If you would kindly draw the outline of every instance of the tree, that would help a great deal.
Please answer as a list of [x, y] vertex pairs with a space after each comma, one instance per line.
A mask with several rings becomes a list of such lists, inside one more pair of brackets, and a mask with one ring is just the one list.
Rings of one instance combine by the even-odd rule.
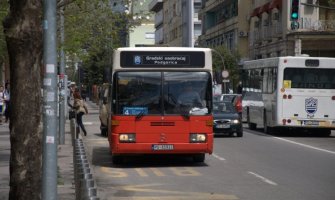
[[[128, 33], [129, 28], [132, 26], [130, 22], [131, 16], [124, 13], [116, 13], [112, 11], [110, 1], [103, 0], [98, 2], [92, 1], [81, 1], [68, 4], [65, 9], [65, 43], [64, 48], [69, 61], [68, 65], [74, 64], [73, 60], [81, 60], [81, 67], [84, 68], [90, 78], [86, 80], [85, 84], [91, 85], [93, 84], [101, 84], [104, 70], [107, 66], [111, 67], [112, 55], [113, 49], [125, 45], [125, 37]], [[70, 77], [73, 81], [77, 76], [74, 77]]]
[[[1, 71], [0, 74], [0, 82], [3, 82], [1, 73], [3, 70], [1, 67], [4, 66], [5, 62], [6, 64], [8, 60], [7, 46], [6, 45], [4, 33], [3, 26], [0, 26], [0, 66]], [[2, 21], [8, 13], [8, 8], [9, 6], [7, 2], [5, 1], [0, 1], [0, 21]]]
[[42, 139], [41, 116], [41, 85], [42, 53], [43, 42], [42, 31], [42, 0], [9, 0], [10, 8], [8, 16], [3, 22], [5, 36], [8, 50], [10, 69], [11, 91], [11, 104], [10, 129], [11, 152], [10, 161], [10, 188], [9, 199], [17, 200], [30, 199], [36, 200], [41, 199], [42, 161]]
[[[221, 76], [221, 71], [225, 68], [229, 73], [229, 79], [231, 83], [233, 88], [236, 88], [239, 80], [239, 75], [240, 73], [238, 63], [240, 59], [240, 57], [238, 53], [229, 51], [228, 49], [223, 46], [218, 46], [213, 49], [217, 52], [213, 54], [213, 70], [217, 72], [218, 72], [219, 76]], [[224, 65], [223, 65], [221, 57], [217, 54], [219, 54], [222, 56], [224, 61]]]

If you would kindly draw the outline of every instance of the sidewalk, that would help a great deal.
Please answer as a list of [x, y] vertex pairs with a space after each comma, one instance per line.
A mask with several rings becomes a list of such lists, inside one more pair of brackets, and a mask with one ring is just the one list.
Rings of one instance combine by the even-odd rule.
[[[58, 154], [58, 199], [61, 200], [74, 200], [75, 198], [74, 176], [73, 174], [74, 170], [73, 165], [73, 149], [71, 140], [70, 127], [70, 121], [66, 118], [65, 131], [65, 145], [59, 145], [57, 154]], [[9, 127], [7, 122], [7, 124], [0, 125], [0, 200], [7, 200], [9, 193], [9, 182], [10, 178], [9, 171], [10, 147]]]
[[10, 145], [9, 130], [8, 123], [1, 125], [0, 126], [0, 200], [8, 199], [9, 187], [9, 169], [10, 149]]

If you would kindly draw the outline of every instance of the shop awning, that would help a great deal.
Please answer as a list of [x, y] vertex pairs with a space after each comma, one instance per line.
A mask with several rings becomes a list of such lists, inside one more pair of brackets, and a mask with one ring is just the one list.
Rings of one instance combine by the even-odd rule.
[[260, 11], [260, 7], [256, 7], [258, 8], [255, 8], [251, 14], [251, 17], [259, 16], [260, 14], [259, 9]]
[[280, 9], [282, 6], [282, 0], [272, 0], [272, 1], [265, 4], [254, 9], [251, 14], [251, 17], [259, 16], [263, 13], [266, 12], [270, 12], [272, 9], [276, 8]]
[[270, 3], [269, 8], [270, 10], [276, 8], [281, 9], [282, 7], [282, 0], [272, 0]]

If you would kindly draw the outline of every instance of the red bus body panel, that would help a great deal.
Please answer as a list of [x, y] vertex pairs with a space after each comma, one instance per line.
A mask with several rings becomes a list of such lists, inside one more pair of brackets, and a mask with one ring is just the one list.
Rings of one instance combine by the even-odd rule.
[[[117, 121], [118, 125], [111, 125], [111, 133], [108, 134], [108, 138], [111, 152], [114, 154], [188, 154], [207, 153], [211, 154], [213, 151], [213, 127], [210, 125], [213, 120], [213, 116], [190, 116], [188, 120], [181, 116], [144, 116], [140, 119], [136, 121], [135, 116], [113, 116], [111, 121]], [[119, 143], [119, 133], [136, 133], [136, 143]], [[207, 141], [203, 143], [190, 143], [190, 133], [205, 133], [207, 136]], [[152, 144], [173, 144], [173, 150], [152, 150]]]

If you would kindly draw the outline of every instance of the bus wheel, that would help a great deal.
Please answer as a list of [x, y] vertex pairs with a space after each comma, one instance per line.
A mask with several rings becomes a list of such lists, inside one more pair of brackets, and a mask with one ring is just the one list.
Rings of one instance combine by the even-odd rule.
[[329, 129], [322, 129], [321, 128], [320, 133], [319, 135], [323, 137], [329, 137], [331, 134], [331, 130]]
[[193, 161], [196, 162], [204, 162], [205, 158], [205, 154], [203, 153], [199, 154], [193, 155]]
[[247, 109], [247, 120], [248, 128], [251, 130], [255, 130], [256, 128], [256, 124], [250, 122], [249, 107]]
[[270, 133], [270, 129], [267, 125], [267, 120], [266, 115], [264, 110], [263, 121], [263, 123], [264, 127], [263, 125], [264, 129], [264, 133]]
[[112, 160], [113, 164], [121, 164], [123, 160], [123, 158], [121, 156], [117, 155], [112, 155]]

